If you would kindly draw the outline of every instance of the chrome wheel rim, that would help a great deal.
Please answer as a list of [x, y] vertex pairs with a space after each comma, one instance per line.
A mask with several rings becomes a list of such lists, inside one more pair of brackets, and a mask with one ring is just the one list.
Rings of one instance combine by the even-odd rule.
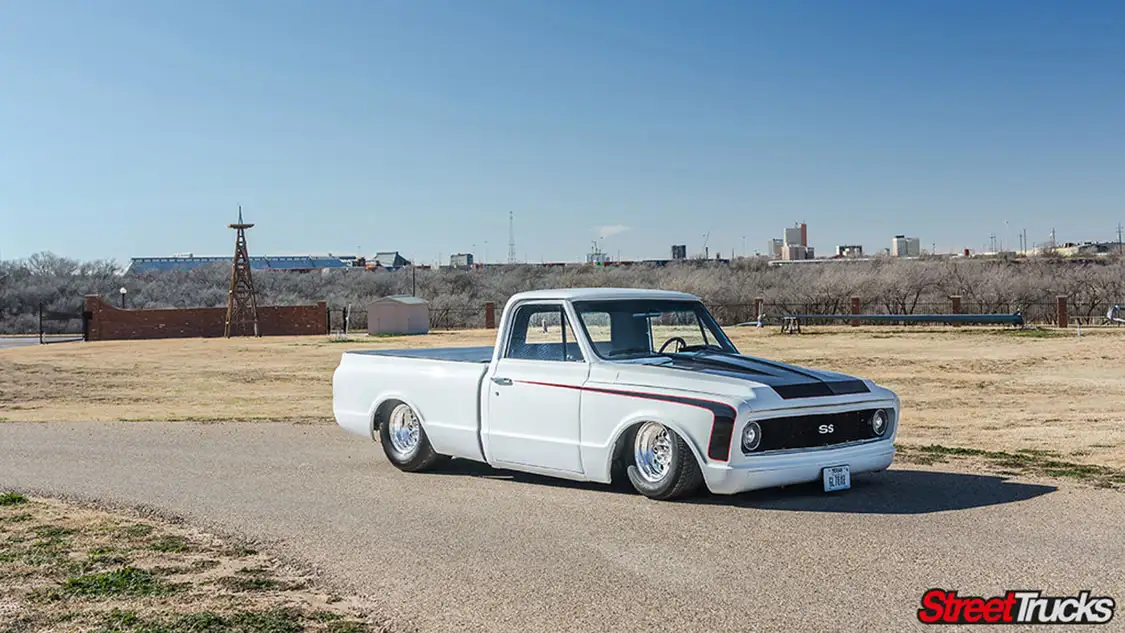
[[663, 425], [653, 422], [648, 422], [643, 425], [636, 435], [634, 446], [634, 462], [638, 472], [645, 481], [652, 483], [657, 483], [664, 479], [671, 468], [672, 452], [672, 439], [671, 432]]
[[417, 418], [411, 408], [404, 404], [399, 404], [392, 412], [388, 424], [388, 428], [392, 451], [400, 458], [408, 458], [417, 450], [420, 440], [420, 425]]

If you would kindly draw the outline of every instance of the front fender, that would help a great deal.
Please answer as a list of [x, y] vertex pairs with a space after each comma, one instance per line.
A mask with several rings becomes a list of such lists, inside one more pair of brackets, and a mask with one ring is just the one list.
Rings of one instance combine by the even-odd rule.
[[[606, 474], [605, 481], [609, 481], [615, 456], [618, 452], [619, 443], [624, 441], [624, 437], [633, 427], [645, 422], [657, 422], [676, 432], [689, 448], [698, 464], [702, 465], [706, 463], [705, 452], [701, 447], [700, 440], [698, 432], [693, 433], [683, 424], [671, 417], [665, 412], [654, 410], [641, 410], [630, 414], [618, 422], [614, 429], [608, 444], [602, 470]], [[708, 433], [701, 438], [704, 446], [709, 439], [709, 428]], [[624, 451], [632, 450], [628, 447], [622, 447]]]

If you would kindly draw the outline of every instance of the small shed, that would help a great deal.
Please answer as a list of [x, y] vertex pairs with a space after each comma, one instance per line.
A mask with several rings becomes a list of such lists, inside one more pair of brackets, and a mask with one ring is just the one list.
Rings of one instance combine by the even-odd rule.
[[367, 313], [368, 333], [372, 335], [381, 334], [426, 334], [429, 330], [429, 306], [426, 300], [411, 296], [386, 296], [370, 302], [367, 307]]

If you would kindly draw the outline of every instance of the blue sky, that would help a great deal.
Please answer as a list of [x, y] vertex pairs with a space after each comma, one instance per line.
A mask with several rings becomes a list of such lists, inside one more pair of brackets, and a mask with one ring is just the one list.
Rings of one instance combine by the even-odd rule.
[[528, 261], [581, 259], [600, 233], [606, 252], [624, 257], [664, 257], [676, 242], [696, 253], [708, 231], [710, 252], [755, 252], [797, 220], [808, 222], [810, 243], [823, 255], [843, 243], [883, 249], [895, 233], [913, 234], [942, 251], [983, 247], [992, 233], [1014, 245], [1020, 228], [1039, 243], [1055, 228], [1060, 240], [1111, 239], [1125, 216], [1125, 4], [1112, 2], [836, 1], [448, 0], [101, 0], [9, 0], [0, 4], [0, 257], [8, 259], [46, 250], [87, 260], [176, 253], [227, 254], [234, 235], [226, 227], [241, 202], [252, 228], [250, 250], [259, 254], [399, 250], [423, 263], [468, 249], [495, 262], [506, 258], [508, 211], [514, 212], [517, 257]]

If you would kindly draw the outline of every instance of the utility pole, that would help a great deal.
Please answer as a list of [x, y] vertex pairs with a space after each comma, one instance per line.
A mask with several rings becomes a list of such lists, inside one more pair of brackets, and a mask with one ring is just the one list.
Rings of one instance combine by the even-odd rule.
[[509, 232], [508, 255], [508, 264], [516, 264], [515, 246], [513, 222], [513, 212], [510, 211], [509, 216]]
[[1123, 255], [1122, 254], [1122, 237], [1123, 231], [1122, 224], [1119, 222], [1117, 226], [1118, 237], [1119, 247], [1119, 256]]

